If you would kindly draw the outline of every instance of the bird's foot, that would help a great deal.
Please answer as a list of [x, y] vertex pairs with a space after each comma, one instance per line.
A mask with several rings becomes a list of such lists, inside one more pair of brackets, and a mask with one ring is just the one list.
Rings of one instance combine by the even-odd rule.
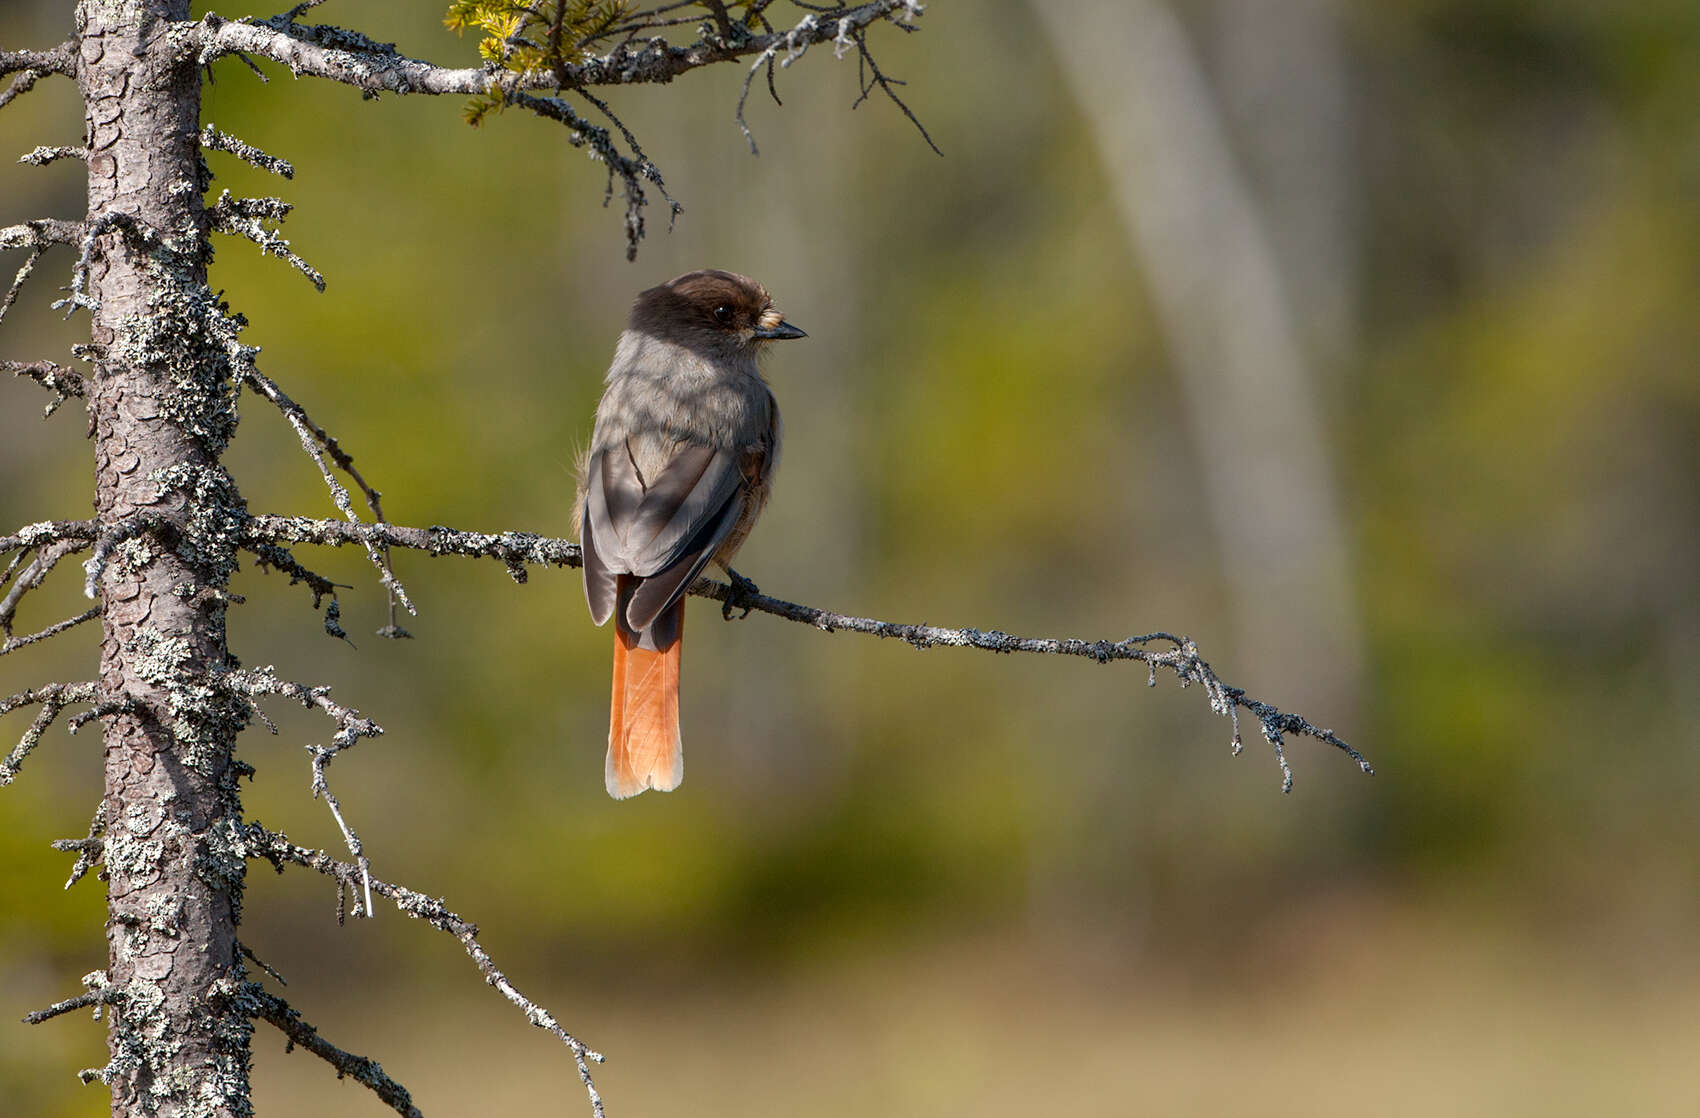
[[759, 595], [759, 587], [752, 581], [727, 567], [730, 584], [730, 589], [722, 604], [722, 615], [724, 620], [732, 620], [732, 610], [739, 607], [743, 611], [739, 616], [739, 620], [746, 618], [754, 607], [753, 598]]

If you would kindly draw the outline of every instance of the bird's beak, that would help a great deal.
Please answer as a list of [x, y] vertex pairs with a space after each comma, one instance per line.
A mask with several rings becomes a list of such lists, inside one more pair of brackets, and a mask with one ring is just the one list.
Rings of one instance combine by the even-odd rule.
[[768, 340], [782, 340], [803, 338], [807, 336], [803, 330], [787, 322], [781, 320], [770, 326], [765, 325], [754, 331], [754, 338]]

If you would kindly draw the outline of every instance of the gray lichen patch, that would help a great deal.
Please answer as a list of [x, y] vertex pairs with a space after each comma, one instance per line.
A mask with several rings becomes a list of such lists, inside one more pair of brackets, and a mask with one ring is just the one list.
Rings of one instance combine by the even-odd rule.
[[246, 504], [230, 475], [221, 465], [198, 465], [179, 463], [150, 473], [148, 480], [158, 487], [161, 497], [179, 493], [183, 497], [187, 514], [178, 540], [177, 553], [199, 570], [205, 571], [215, 584], [222, 586], [238, 566], [237, 554], [248, 517]]
[[200, 837], [196, 850], [194, 866], [196, 876], [215, 890], [229, 894], [236, 923], [240, 922], [248, 850], [241, 837], [241, 821], [235, 814], [222, 819]]
[[249, 723], [249, 707], [218, 684], [218, 678], [193, 670], [200, 659], [193, 643], [184, 637], [169, 634], [145, 625], [135, 633], [132, 668], [136, 676], [163, 689], [170, 716], [170, 728], [180, 747], [178, 758], [204, 776], [217, 777], [228, 760], [228, 742]]
[[183, 255], [166, 250], [153, 255], [150, 270], [152, 281], [146, 313], [126, 315], [119, 322], [108, 357], [145, 370], [172, 387], [160, 397], [161, 414], [199, 442], [208, 455], [215, 458], [226, 448], [237, 427], [237, 364], [251, 361], [254, 349], [241, 344], [237, 337], [246, 320], [229, 315]]

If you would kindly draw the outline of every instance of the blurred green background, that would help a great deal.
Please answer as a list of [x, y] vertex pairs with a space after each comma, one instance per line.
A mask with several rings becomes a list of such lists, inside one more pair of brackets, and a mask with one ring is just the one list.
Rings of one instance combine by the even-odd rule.
[[[212, 282], [250, 319], [262, 366], [350, 448], [396, 523], [570, 534], [571, 475], [630, 296], [685, 269], [715, 265], [757, 275], [810, 337], [770, 359], [789, 438], [777, 496], [739, 566], [777, 596], [882, 618], [1095, 638], [1164, 629], [1191, 634], [1227, 681], [1338, 730], [1377, 764], [1373, 780], [1323, 745], [1294, 739], [1292, 796], [1259, 739], [1236, 760], [1202, 695], [1128, 667], [911, 648], [693, 605], [684, 699], [689, 776], [679, 793], [615, 804], [602, 792], [609, 635], [588, 624], [576, 572], [540, 571], [516, 587], [497, 564], [398, 556], [417, 641], [378, 640], [384, 601], [359, 553], [302, 554], [339, 581], [354, 648], [326, 637], [302, 587], [244, 569], [231, 643], [245, 663], [322, 684], [387, 727], [331, 773], [379, 875], [450, 900], [513, 978], [610, 1059], [598, 1076], [612, 1114], [1468, 1114], [1693, 1114], [1700, 1106], [1697, 851], [1700, 564], [1700, 13], [1691, 2], [1066, 3], [936, 0], [913, 37], [877, 28], [872, 45], [945, 153], [943, 160], [878, 96], [855, 111], [856, 65], [819, 48], [780, 75], [783, 108], [751, 95], [754, 159], [733, 122], [741, 68], [612, 96], [686, 208], [672, 232], [660, 207], [632, 265], [600, 170], [554, 126], [514, 111], [469, 129], [455, 99], [382, 98], [220, 61], [202, 118], [296, 164], [288, 183], [213, 153], [214, 193], [279, 194], [299, 207], [283, 231], [331, 285], [324, 295], [246, 242], [220, 239]], [[570, 1060], [483, 985], [455, 942], [390, 910], [339, 929], [324, 879], [252, 873], [243, 936], [332, 1042], [381, 1059], [428, 1114], [587, 1113]], [[99, 791], [99, 738], [59, 727], [0, 798], [0, 1022], [68, 995], [104, 960], [100, 884], [60, 891], [71, 860], [46, 843], [82, 833]], [[74, 402], [44, 423], [37, 386], [0, 383], [0, 527], [89, 513], [91, 452]], [[104, 1030], [80, 1016], [37, 1027], [0, 1023], [0, 1093], [7, 1115], [95, 1115], [107, 1099], [72, 1073], [104, 1061]], [[302, 751], [327, 725], [276, 703], [279, 736], [245, 735], [249, 814], [303, 843], [340, 848]], [[278, 414], [249, 394], [230, 464], [253, 510], [334, 516], [320, 479]], [[260, 1114], [373, 1114], [381, 1104], [261, 1025], [254, 1072]], [[476, 47], [441, 28], [442, 4], [341, 0], [314, 13], [425, 57], [469, 66]], [[48, 311], [72, 257], [51, 253], [0, 332], [0, 355], [64, 360], [86, 326]], [[69, 83], [50, 80], [0, 114], [0, 154], [79, 141], [82, 113]], [[81, 213], [82, 167], [16, 168], [0, 158], [0, 223]], [[0, 662], [0, 693], [93, 673], [95, 633], [84, 628]], [[45, 47], [69, 34], [69, 4], [13, 0], [0, 11], [0, 44]], [[71, 563], [21, 611], [20, 633], [82, 608]]]

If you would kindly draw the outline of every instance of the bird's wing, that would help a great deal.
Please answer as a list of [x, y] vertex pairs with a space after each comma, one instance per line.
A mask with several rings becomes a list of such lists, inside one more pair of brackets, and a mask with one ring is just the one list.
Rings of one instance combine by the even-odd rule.
[[642, 633], [684, 592], [737, 522], [744, 506], [739, 454], [697, 443], [679, 443], [661, 468], [647, 479], [640, 473], [629, 447], [624, 442], [595, 453], [590, 464], [583, 533], [587, 597], [598, 625], [614, 612], [618, 574], [636, 574], [643, 579], [625, 606], [625, 621], [632, 630]]

